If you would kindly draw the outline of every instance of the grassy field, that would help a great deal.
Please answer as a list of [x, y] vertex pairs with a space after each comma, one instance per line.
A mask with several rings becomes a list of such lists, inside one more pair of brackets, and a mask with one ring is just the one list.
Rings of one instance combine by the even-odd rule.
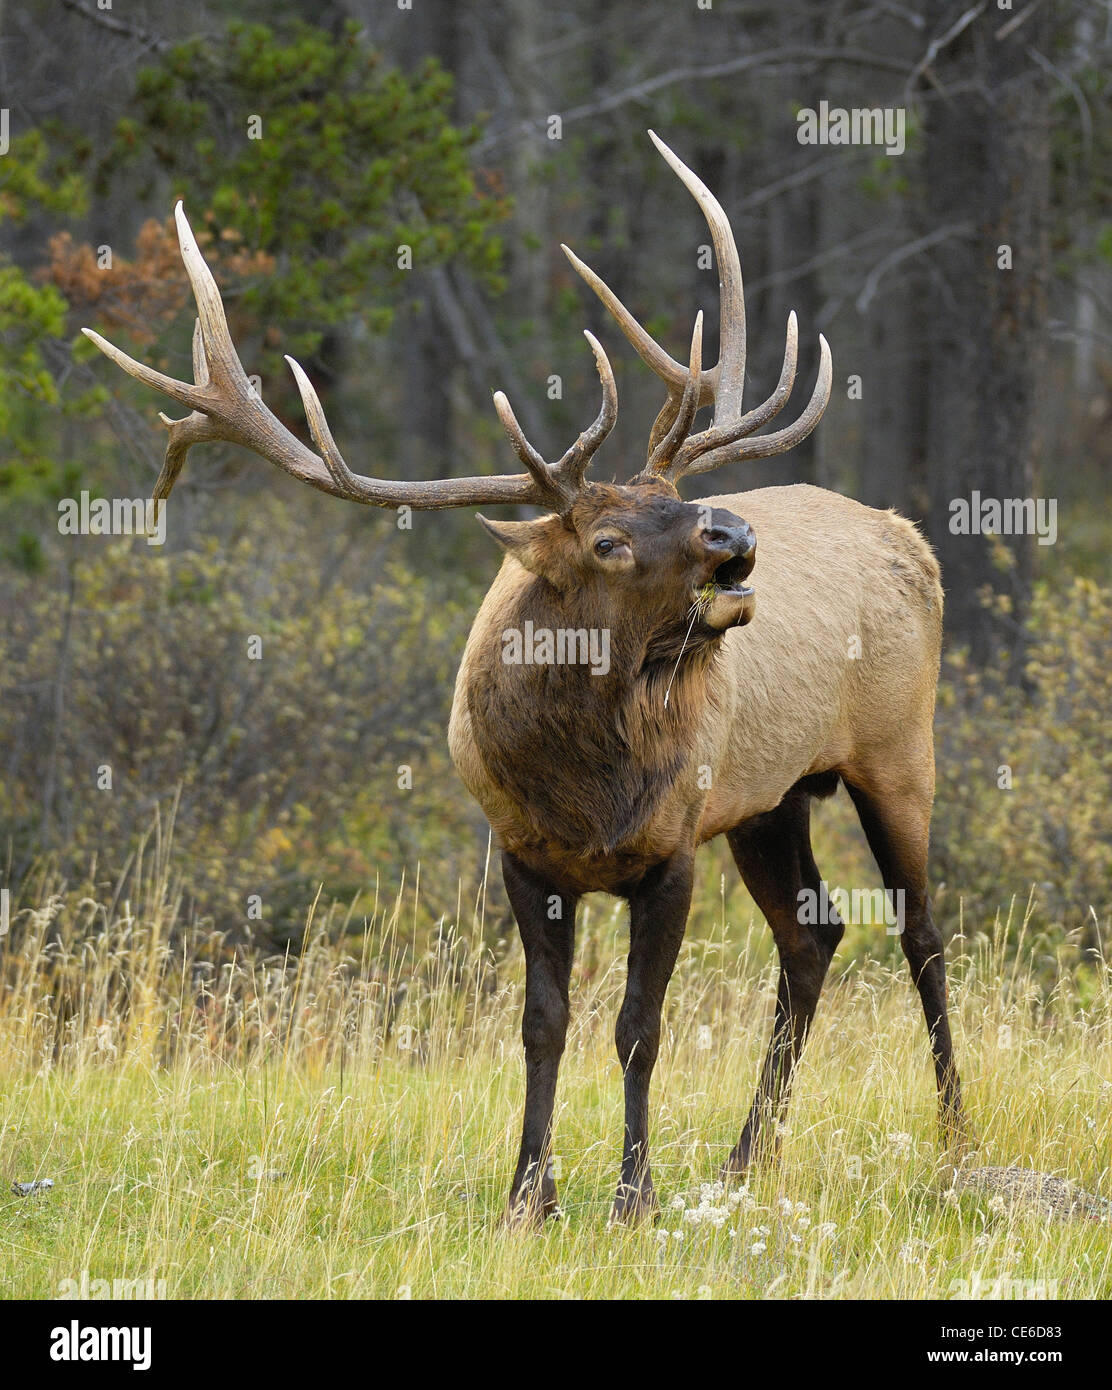
[[[94, 1280], [148, 1280], [167, 1297], [950, 1298], [962, 1295], [1112, 1297], [1112, 1225], [1048, 1220], [981, 1195], [950, 1195], [935, 1143], [934, 1099], [923, 1020], [894, 943], [879, 939], [877, 961], [837, 960], [798, 1079], [780, 1165], [730, 1194], [712, 1185], [748, 1106], [767, 1032], [774, 979], [763, 923], [720, 920], [689, 935], [667, 1001], [665, 1040], [654, 1083], [654, 1174], [665, 1212], [660, 1224], [636, 1230], [606, 1229], [621, 1140], [621, 1077], [610, 1038], [625, 976], [623, 919], [604, 899], [588, 901], [573, 980], [573, 1020], [559, 1094], [556, 1149], [564, 1218], [534, 1236], [503, 1231], [498, 1221], [516, 1151], [523, 1085], [519, 1024], [524, 972], [514, 944], [495, 954], [480, 947], [481, 921], [463, 936], [443, 930], [423, 955], [397, 947], [412, 895], [358, 917], [310, 913], [309, 945], [296, 960], [233, 958], [224, 941], [183, 926], [166, 856], [154, 852], [135, 863], [114, 902], [98, 903], [42, 879], [37, 906], [14, 911], [9, 939], [0, 944], [5, 980], [0, 1018], [0, 1296], [52, 1298]], [[978, 1163], [1032, 1166], [1109, 1195], [1112, 1143], [1112, 979], [1098, 965], [1078, 966], [1012, 922], [1019, 951], [1005, 952], [1007, 923], [951, 944], [956, 1034], [972, 1118], [981, 1138]], [[48, 1178], [52, 1190], [18, 1197], [7, 1184]]]

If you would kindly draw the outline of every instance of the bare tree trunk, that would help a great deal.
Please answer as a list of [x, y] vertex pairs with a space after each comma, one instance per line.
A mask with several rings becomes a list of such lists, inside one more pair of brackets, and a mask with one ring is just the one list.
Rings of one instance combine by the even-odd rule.
[[927, 287], [921, 276], [909, 276], [892, 283], [870, 305], [867, 312], [861, 409], [863, 465], [858, 496], [869, 505], [895, 508], [915, 519], [924, 516], [928, 507], [925, 472], [926, 409], [923, 306]]
[[[404, 325], [401, 333], [402, 371], [401, 416], [398, 433], [402, 477], [411, 478], [446, 476], [453, 470], [453, 447], [452, 391], [457, 363], [451, 338], [438, 311], [433, 277], [422, 273], [415, 284], [415, 298], [422, 302], [402, 310]], [[408, 67], [434, 55], [448, 72], [455, 73], [459, 66], [459, 8], [449, 0], [424, 0], [406, 16], [407, 22], [401, 28]]]
[[[765, 206], [764, 264], [759, 277], [772, 282], [764, 293], [754, 297], [750, 377], [759, 363], [760, 390], [751, 390], [751, 406], [770, 393], [779, 376], [784, 344], [784, 333], [789, 312], [796, 310], [800, 337], [800, 354], [796, 393], [803, 393], [817, 366], [817, 315], [820, 297], [816, 272], [795, 276], [791, 273], [811, 260], [821, 243], [818, 185], [809, 181], [783, 190]], [[818, 433], [814, 433], [784, 456], [747, 465], [747, 485], [753, 487], [801, 482], [817, 482]], [[824, 20], [808, 6], [801, 10], [782, 9], [776, 14], [764, 39], [770, 47], [821, 42]], [[799, 77], [787, 74], [770, 81], [777, 100], [761, 104], [761, 121], [769, 126], [762, 144], [772, 150], [783, 144], [785, 135], [785, 115], [800, 98]], [[789, 169], [809, 161], [815, 154], [796, 143], [791, 148]], [[799, 409], [793, 394], [793, 408]]]
[[[818, 363], [817, 334], [819, 298], [816, 274], [812, 272], [784, 283], [777, 283], [763, 299], [765, 305], [760, 322], [763, 344], [759, 349], [762, 362], [767, 363], [762, 390], [754, 394], [752, 405], [771, 392], [779, 373], [783, 349], [784, 332], [790, 310], [796, 310], [800, 337], [799, 392], [809, 391]], [[775, 269], [791, 270], [811, 260], [821, 242], [819, 232], [819, 208], [815, 183], [810, 183], [785, 191], [769, 206], [768, 245], [777, 262]], [[812, 434], [782, 459], [771, 459], [754, 472], [764, 482], [817, 482], [816, 463], [817, 432]]]
[[[1031, 592], [1034, 536], [1003, 536], [1009, 557], [1005, 570], [993, 561], [991, 543], [982, 535], [962, 535], [951, 529], [952, 503], [979, 491], [982, 498], [1025, 498], [1034, 496], [1039, 391], [1044, 368], [1047, 308], [1049, 173], [1049, 101], [1046, 74], [1028, 57], [1028, 47], [1043, 47], [1048, 24], [1041, 9], [1005, 38], [997, 39], [1001, 14], [992, 8], [964, 31], [936, 70], [943, 85], [959, 90], [931, 97], [926, 127], [926, 176], [930, 211], [940, 225], [973, 221], [972, 235], [942, 242], [934, 257], [942, 282], [932, 300], [936, 329], [930, 345], [928, 440], [932, 487], [930, 531], [942, 562], [950, 628], [982, 661], [998, 646], [1013, 642]], [[979, 592], [986, 587], [1012, 596], [1013, 615], [1000, 618], [984, 608]], [[938, 23], [940, 32], [957, 18], [963, 6], [954, 3]]]

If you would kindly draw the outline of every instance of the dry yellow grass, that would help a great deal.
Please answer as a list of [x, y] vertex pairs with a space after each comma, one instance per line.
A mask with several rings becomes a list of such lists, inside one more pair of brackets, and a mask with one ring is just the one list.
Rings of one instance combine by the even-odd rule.
[[[571, 1030], [559, 1093], [556, 1143], [564, 1217], [537, 1236], [506, 1233], [498, 1223], [517, 1142], [523, 1075], [518, 1032], [524, 971], [513, 944], [497, 958], [482, 947], [478, 921], [462, 935], [445, 927], [420, 956], [398, 949], [400, 915], [412, 911], [412, 894], [357, 921], [313, 914], [299, 960], [227, 960], [220, 942], [182, 927], [166, 847], [139, 857], [114, 903], [80, 902], [43, 876], [33, 905], [16, 911], [3, 955], [6, 984], [0, 1006], [0, 1171], [8, 1182], [52, 1178], [53, 1189], [33, 1196], [0, 1195], [0, 1296], [56, 1297], [84, 1280], [148, 1280], [167, 1297], [792, 1297], [945, 1298], [989, 1295], [1106, 1298], [1112, 1295], [1112, 1226], [1087, 1220], [1051, 1221], [976, 1190], [948, 1196], [936, 1143], [933, 1088], [919, 1003], [896, 962], [836, 963], [797, 1082], [781, 1163], [731, 1196], [711, 1186], [748, 1105], [766, 1035], [774, 980], [762, 923], [724, 921], [688, 938], [668, 996], [663, 1051], [654, 1082], [653, 1166], [665, 1213], [661, 1224], [632, 1231], [606, 1229], [620, 1146], [621, 1078], [610, 1037], [625, 975], [623, 918], [603, 900], [590, 900], [580, 929]], [[1006, 953], [1004, 925], [951, 946], [955, 1028], [982, 1163], [1039, 1169], [1109, 1195], [1112, 1118], [1112, 985], [1107, 968], [1064, 963], [1055, 987], [1045, 941]]]

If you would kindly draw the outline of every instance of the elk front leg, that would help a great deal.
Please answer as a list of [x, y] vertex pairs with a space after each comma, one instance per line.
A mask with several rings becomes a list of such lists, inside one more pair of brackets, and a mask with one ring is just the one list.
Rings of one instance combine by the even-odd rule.
[[539, 1225], [557, 1209], [557, 1196], [551, 1161], [552, 1120], [559, 1063], [564, 1049], [569, 1013], [569, 984], [573, 953], [577, 897], [560, 891], [509, 853], [502, 853], [503, 879], [518, 926], [526, 959], [526, 992], [522, 1029], [526, 1068], [526, 1096], [520, 1153], [508, 1200], [507, 1220], [510, 1224]]
[[621, 1174], [611, 1217], [615, 1221], [635, 1220], [657, 1209], [648, 1156], [648, 1087], [658, 1051], [663, 1001], [684, 934], [692, 892], [692, 855], [684, 852], [651, 869], [630, 896], [630, 944], [626, 990], [616, 1027], [616, 1046], [624, 1074], [625, 1128]]

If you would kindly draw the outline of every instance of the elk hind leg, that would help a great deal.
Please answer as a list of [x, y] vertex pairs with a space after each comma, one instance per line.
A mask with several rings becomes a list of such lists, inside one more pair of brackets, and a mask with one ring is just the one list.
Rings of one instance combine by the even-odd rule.
[[908, 779], [848, 772], [844, 779], [888, 892], [892, 896], [901, 945], [922, 1004], [929, 1036], [939, 1100], [939, 1115], [944, 1148], [960, 1155], [970, 1144], [948, 1015], [946, 975], [942, 935], [934, 920], [927, 890], [927, 857], [934, 778]]
[[[778, 1128], [786, 1111], [793, 1069], [803, 1049], [829, 965], [845, 928], [828, 898], [812, 854], [810, 839], [810, 804], [813, 795], [829, 795], [837, 786], [836, 776], [823, 779], [805, 779], [791, 788], [777, 808], [741, 824], [726, 836], [745, 885], [769, 923], [778, 949], [780, 969], [773, 1030], [753, 1103], [738, 1142], [725, 1164], [724, 1176], [744, 1174], [753, 1161], [776, 1154]], [[822, 908], [818, 912], [803, 910], [805, 904]]]

